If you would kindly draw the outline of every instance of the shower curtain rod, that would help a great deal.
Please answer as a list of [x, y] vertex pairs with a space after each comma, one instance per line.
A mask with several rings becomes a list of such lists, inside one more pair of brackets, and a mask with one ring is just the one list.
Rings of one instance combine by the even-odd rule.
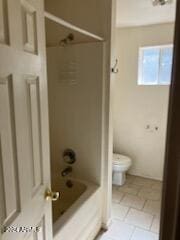
[[45, 11], [44, 16], [48, 19], [57, 23], [60, 25], [61, 25], [70, 29], [78, 32], [82, 34], [93, 38], [99, 41], [104, 41], [104, 39], [103, 38], [92, 33], [87, 31], [72, 24], [60, 18], [53, 15], [52, 14]]

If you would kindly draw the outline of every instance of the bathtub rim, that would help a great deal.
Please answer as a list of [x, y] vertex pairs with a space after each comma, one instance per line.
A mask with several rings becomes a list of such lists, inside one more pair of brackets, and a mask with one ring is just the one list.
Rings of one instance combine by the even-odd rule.
[[78, 179], [74, 177], [69, 177], [68, 179], [85, 185], [86, 187], [85, 191], [81, 194], [77, 200], [68, 208], [67, 212], [66, 212], [53, 223], [53, 237], [54, 237], [65, 227], [69, 220], [75, 216], [81, 208], [86, 202], [92, 196], [100, 189], [100, 186], [97, 184], [84, 180]]

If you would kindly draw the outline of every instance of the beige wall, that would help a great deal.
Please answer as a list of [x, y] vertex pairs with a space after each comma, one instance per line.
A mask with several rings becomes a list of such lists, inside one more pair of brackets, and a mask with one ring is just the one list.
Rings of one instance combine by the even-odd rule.
[[[169, 86], [137, 86], [138, 70], [138, 47], [165, 44], [169, 44], [173, 42], [173, 24], [164, 24], [144, 27], [117, 29], [116, 44], [116, 54], [119, 61], [119, 72], [116, 77], [114, 84], [113, 97], [113, 109], [114, 131], [114, 151], [128, 155], [132, 158], [133, 164], [130, 173], [141, 176], [145, 176], [157, 179], [162, 179], [164, 158], [165, 140], [167, 117], [168, 100]], [[150, 129], [146, 129], [146, 125], [150, 125]], [[157, 125], [158, 131], [154, 130]]]

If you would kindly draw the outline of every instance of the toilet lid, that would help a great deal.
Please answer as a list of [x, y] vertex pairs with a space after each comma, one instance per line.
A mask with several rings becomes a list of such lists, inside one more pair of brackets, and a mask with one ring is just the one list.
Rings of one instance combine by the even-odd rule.
[[132, 161], [131, 160], [129, 157], [119, 154], [113, 154], [113, 163], [119, 165], [127, 165], [131, 164]]

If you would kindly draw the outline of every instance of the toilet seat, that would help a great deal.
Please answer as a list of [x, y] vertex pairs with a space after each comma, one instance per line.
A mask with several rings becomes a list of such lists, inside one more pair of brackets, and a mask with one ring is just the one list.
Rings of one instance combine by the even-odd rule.
[[126, 166], [131, 165], [132, 162], [130, 158], [126, 156], [119, 154], [113, 154], [113, 165], [115, 165]]

